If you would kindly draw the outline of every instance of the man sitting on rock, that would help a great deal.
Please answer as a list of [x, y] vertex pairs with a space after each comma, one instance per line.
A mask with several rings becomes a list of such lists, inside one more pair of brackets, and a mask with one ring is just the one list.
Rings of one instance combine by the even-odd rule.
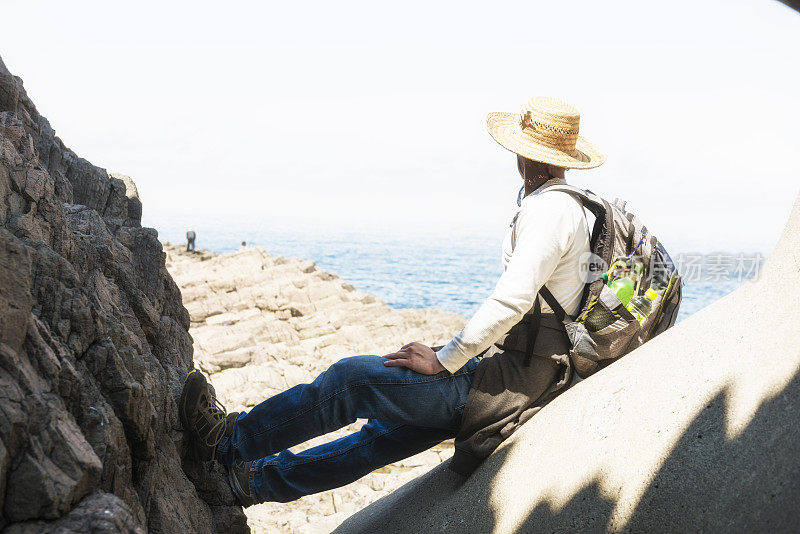
[[[589, 251], [589, 229], [580, 201], [565, 192], [546, 190], [549, 185], [564, 183], [564, 169], [598, 167], [605, 158], [578, 134], [579, 115], [575, 109], [558, 99], [539, 97], [528, 100], [521, 113], [490, 113], [487, 122], [490, 133], [499, 144], [517, 154], [518, 170], [524, 181], [518, 202], [521, 207], [503, 244], [504, 271], [492, 293], [457, 336], [438, 351], [415, 341], [386, 356], [366, 355], [340, 359], [309, 384], [298, 385], [268, 399], [247, 412], [226, 414], [203, 375], [195, 370], [188, 374], [180, 400], [180, 415], [198, 459], [215, 460], [229, 467], [229, 484], [243, 505], [269, 501], [288, 502], [309, 494], [343, 486], [379, 468], [425, 450], [447, 439], [456, 437], [454, 456], [449, 468], [466, 476], [521, 424], [572, 383], [573, 375], [568, 359], [569, 342], [562, 325], [547, 302], [540, 302], [539, 293], [573, 315], [578, 309], [584, 286], [578, 265]], [[286, 449], [348, 425], [360, 418], [369, 420], [358, 432], [296, 454]]]

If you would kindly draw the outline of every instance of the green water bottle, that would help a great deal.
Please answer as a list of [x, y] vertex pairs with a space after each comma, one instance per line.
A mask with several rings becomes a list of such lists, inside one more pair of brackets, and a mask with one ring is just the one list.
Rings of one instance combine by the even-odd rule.
[[652, 313], [652, 302], [658, 297], [658, 293], [652, 288], [648, 288], [645, 292], [645, 294], [632, 298], [627, 306], [628, 309], [640, 324]]
[[623, 305], [623, 306], [627, 306], [634, 294], [634, 284], [630, 277], [624, 277], [615, 279], [610, 285], [610, 289], [615, 293]]

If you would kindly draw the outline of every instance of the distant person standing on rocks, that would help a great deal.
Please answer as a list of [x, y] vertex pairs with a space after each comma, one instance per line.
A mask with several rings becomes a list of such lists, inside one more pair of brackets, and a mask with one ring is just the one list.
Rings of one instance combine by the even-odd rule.
[[247, 249], [247, 246], [245, 241], [242, 241], [239, 251], [243, 251]]
[[187, 249], [186, 247], [187, 252], [191, 250], [192, 251], [196, 250], [195, 249], [195, 243], [196, 235], [194, 231], [193, 230], [189, 230], [186, 235], [187, 241]]
[[[521, 424], [572, 383], [574, 375], [566, 355], [571, 345], [549, 302], [573, 315], [579, 307], [585, 282], [580, 275], [581, 257], [590, 251], [588, 224], [581, 203], [567, 192], [546, 190], [551, 185], [564, 183], [565, 168], [584, 169], [599, 166], [606, 159], [578, 134], [579, 113], [559, 99], [539, 97], [528, 100], [521, 113], [491, 113], [487, 119], [488, 131], [499, 144], [516, 154], [518, 171], [524, 181], [518, 200], [519, 210], [502, 245], [504, 270], [493, 292], [463, 328], [445, 347], [432, 348], [415, 341], [386, 356], [366, 355], [340, 359], [309, 384], [298, 385], [268, 399], [247, 412], [226, 414], [203, 375], [195, 369], [187, 375], [180, 401], [180, 416], [198, 459], [218, 461], [228, 467], [230, 485], [243, 506], [266, 501], [286, 502], [347, 484], [379, 468], [425, 450], [446, 439], [455, 438], [455, 453], [449, 468], [461, 474], [467, 475]], [[360, 417], [369, 420], [357, 433], [296, 453], [287, 449], [357, 421]]]

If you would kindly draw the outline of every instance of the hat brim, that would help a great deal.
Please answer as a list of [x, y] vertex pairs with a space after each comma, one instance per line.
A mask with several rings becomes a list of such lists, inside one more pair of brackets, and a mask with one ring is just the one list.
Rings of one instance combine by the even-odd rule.
[[601, 153], [586, 139], [579, 135], [576, 142], [576, 149], [571, 153], [547, 147], [539, 144], [523, 133], [520, 124], [520, 115], [515, 113], [495, 112], [487, 115], [487, 127], [490, 134], [497, 143], [508, 150], [529, 159], [565, 168], [576, 169], [585, 169], [597, 167], [605, 161], [605, 156]]

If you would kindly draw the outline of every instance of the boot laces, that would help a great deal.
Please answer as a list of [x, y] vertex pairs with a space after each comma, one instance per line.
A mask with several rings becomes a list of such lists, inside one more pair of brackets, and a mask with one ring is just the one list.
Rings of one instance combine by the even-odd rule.
[[196, 416], [196, 426], [201, 439], [206, 446], [211, 447], [215, 447], [221, 440], [224, 434], [226, 426], [226, 409], [215, 396], [207, 392], [204, 409], [199, 410]]

